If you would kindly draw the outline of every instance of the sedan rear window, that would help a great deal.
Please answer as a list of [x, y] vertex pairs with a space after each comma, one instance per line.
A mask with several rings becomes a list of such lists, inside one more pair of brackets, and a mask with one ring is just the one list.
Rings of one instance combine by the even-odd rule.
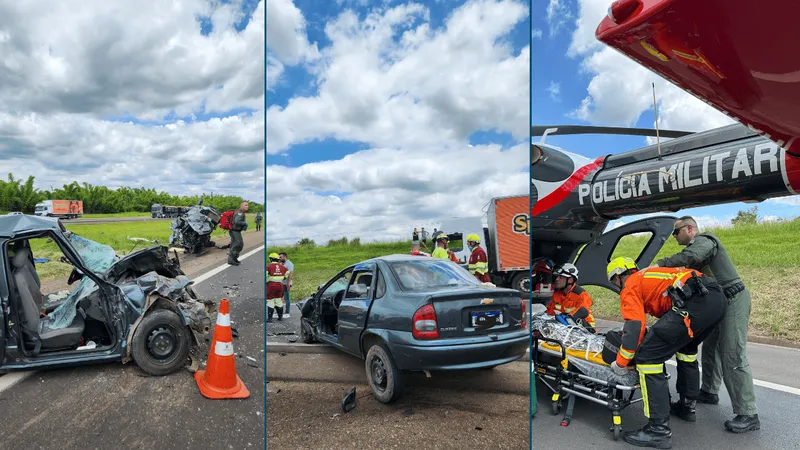
[[460, 266], [448, 261], [425, 259], [424, 260], [406, 261], [389, 263], [390, 268], [399, 281], [402, 290], [421, 290], [435, 288], [472, 286], [480, 284], [474, 276]]

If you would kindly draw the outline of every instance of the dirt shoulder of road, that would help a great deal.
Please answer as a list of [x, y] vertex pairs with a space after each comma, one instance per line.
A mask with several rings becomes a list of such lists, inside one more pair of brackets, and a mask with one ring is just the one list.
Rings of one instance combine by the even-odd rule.
[[[350, 384], [325, 382], [285, 382], [271, 381], [267, 386], [267, 441], [270, 449], [314, 448], [319, 449], [370, 448], [400, 449], [413, 448], [461, 449], [470, 448], [519, 449], [529, 448], [530, 423], [529, 416], [530, 396], [486, 392], [429, 388], [421, 385], [407, 387], [403, 396], [396, 402], [389, 405], [383, 404], [373, 398], [369, 386], [363, 383]], [[356, 387], [356, 409], [344, 414], [341, 407], [342, 398]]]

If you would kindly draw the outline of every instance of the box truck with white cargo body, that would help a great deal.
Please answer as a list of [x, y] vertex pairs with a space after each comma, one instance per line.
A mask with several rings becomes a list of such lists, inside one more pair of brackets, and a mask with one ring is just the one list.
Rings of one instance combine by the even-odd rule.
[[466, 243], [466, 239], [469, 234], [476, 234], [481, 237], [480, 245], [486, 251], [489, 265], [489, 274], [492, 282], [498, 286], [516, 289], [526, 294], [530, 294], [530, 233], [529, 226], [530, 196], [524, 195], [491, 199], [487, 212], [484, 216], [449, 220], [441, 224], [441, 230], [448, 234], [449, 242], [448, 248], [455, 253], [458, 259], [468, 262], [471, 252]]
[[80, 217], [83, 215], [83, 204], [81, 200], [45, 200], [35, 205], [35, 210], [34, 214], [37, 216], [50, 217], [54, 217], [64, 219], [72, 219]]

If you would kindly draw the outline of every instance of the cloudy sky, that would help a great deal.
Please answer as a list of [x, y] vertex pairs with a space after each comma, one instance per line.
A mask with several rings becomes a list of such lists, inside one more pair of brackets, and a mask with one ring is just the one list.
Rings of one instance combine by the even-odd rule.
[[0, 154], [4, 168], [20, 178], [35, 174], [37, 188], [59, 187], [74, 180], [108, 186], [152, 187], [177, 195], [205, 192], [238, 195], [263, 203], [264, 196], [264, 3], [248, 0], [215, 1], [201, 0], [132, 0], [64, 2], [29, 0], [18, 2], [0, 2]]
[[[702, 131], [733, 123], [731, 119], [596, 40], [594, 34], [597, 26], [606, 14], [612, 0], [534, 0], [532, 9], [533, 65], [533, 124], [567, 124], [654, 127], [653, 101], [651, 83], [655, 83], [659, 106], [660, 126], [664, 129]], [[592, 135], [578, 136], [555, 136], [547, 138], [547, 142], [591, 158], [607, 154], [613, 154], [647, 145], [647, 138]], [[679, 212], [697, 216], [701, 226], [728, 224], [740, 209], [748, 209], [754, 205], [739, 203], [689, 209]], [[769, 200], [758, 205], [759, 214], [768, 219], [779, 217], [794, 217], [800, 215], [800, 196]], [[630, 221], [639, 217], [624, 219]]]
[[446, 218], [478, 216], [491, 197], [529, 194], [529, 66], [530, 18], [527, 0], [492, 0], [401, 2], [267, 0], [267, 243], [286, 245], [306, 236], [320, 243], [343, 236], [365, 240], [408, 238], [414, 226], [430, 229]]

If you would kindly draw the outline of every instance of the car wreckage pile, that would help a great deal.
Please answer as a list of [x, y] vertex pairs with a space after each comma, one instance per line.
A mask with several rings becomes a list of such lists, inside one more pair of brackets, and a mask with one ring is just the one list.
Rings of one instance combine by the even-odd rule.
[[176, 218], [172, 222], [171, 227], [172, 233], [170, 237], [169, 244], [175, 247], [183, 248], [190, 254], [198, 254], [204, 251], [206, 248], [215, 246], [214, 241], [211, 241], [211, 234], [218, 226], [222, 215], [214, 207], [203, 206], [202, 201], [197, 205], [193, 206], [184, 214]]

